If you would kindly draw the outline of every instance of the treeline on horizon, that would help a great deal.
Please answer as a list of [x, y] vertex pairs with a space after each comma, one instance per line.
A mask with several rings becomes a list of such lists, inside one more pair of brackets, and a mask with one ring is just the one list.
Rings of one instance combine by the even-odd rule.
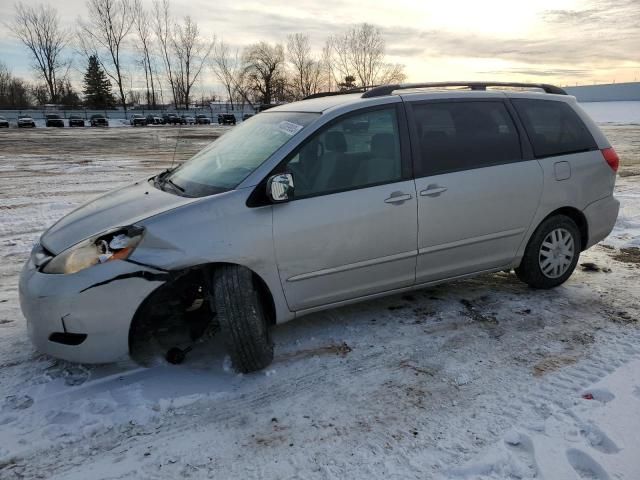
[[[190, 15], [178, 19], [172, 14], [169, 0], [154, 0], [150, 8], [145, 8], [141, 0], [86, 0], [87, 16], [78, 18], [74, 28], [64, 27], [54, 6], [32, 5], [27, 2], [17, 3], [8, 25], [15, 38], [19, 40], [32, 61], [34, 76], [30, 82], [15, 76], [8, 65], [0, 61], [0, 108], [26, 108], [50, 104], [71, 108], [131, 108], [137, 106], [187, 108], [215, 101], [226, 101], [231, 105], [254, 106], [298, 100], [315, 93], [404, 81], [404, 66], [387, 62], [384, 39], [379, 28], [365, 23], [352, 26], [337, 34], [328, 36], [322, 49], [316, 54], [307, 35], [303, 33], [290, 34], [283, 43], [259, 42], [235, 49], [209, 32], [204, 32]], [[206, 72], [212, 73], [220, 84], [222, 92], [204, 94], [201, 83]], [[81, 90], [70, 81], [71, 68], [83, 72]], [[132, 76], [143, 78], [143, 88], [132, 88]]]

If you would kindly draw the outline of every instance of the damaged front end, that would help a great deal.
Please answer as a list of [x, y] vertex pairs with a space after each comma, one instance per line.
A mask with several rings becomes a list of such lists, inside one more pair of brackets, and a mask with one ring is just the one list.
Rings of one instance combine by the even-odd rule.
[[151, 360], [173, 350], [189, 349], [197, 340], [211, 338], [219, 330], [209, 297], [209, 287], [210, 269], [204, 266], [186, 269], [179, 272], [173, 272], [171, 279], [151, 293], [140, 306], [133, 319], [129, 336], [129, 348], [131, 357], [139, 363], [146, 364]]
[[34, 248], [22, 272], [20, 282], [20, 300], [31, 340], [39, 351], [67, 360], [85, 363], [105, 363], [120, 360], [128, 355], [143, 364], [151, 356], [163, 355], [172, 348], [190, 346], [197, 339], [216, 331], [208, 294], [209, 268], [195, 267], [170, 271], [138, 261], [132, 255], [145, 236], [144, 228], [139, 226], [115, 228], [80, 242], [55, 255], [38, 243]]
[[140, 304], [157, 288], [170, 279], [171, 274], [165, 270], [131, 261], [127, 259], [140, 241], [143, 231], [140, 227], [125, 227], [116, 229], [81, 242], [55, 255], [39, 244], [35, 246], [21, 273], [19, 288], [21, 308], [26, 319], [30, 338], [39, 351], [67, 360], [86, 363], [105, 363], [119, 360], [127, 356], [129, 349], [128, 340], [131, 321]]
[[128, 226], [115, 229], [79, 243], [52, 258], [42, 266], [42, 272], [49, 274], [72, 274], [93, 266], [115, 260], [127, 260], [143, 237], [144, 228], [134, 226]]

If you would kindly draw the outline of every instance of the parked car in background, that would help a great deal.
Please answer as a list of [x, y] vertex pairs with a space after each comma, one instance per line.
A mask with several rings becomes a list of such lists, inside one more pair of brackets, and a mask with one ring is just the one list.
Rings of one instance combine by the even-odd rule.
[[182, 123], [182, 119], [175, 113], [166, 113], [162, 115], [163, 122], [161, 123], [166, 124], [170, 124], [174, 125]]
[[25, 115], [21, 115], [18, 117], [17, 124], [18, 128], [33, 128], [36, 126], [35, 122], [31, 116]]
[[4, 116], [0, 116], [0, 128], [8, 128], [9, 126], [9, 122]]
[[101, 114], [93, 114], [90, 119], [90, 123], [91, 127], [108, 127], [109, 125], [108, 119], [103, 115]]
[[235, 125], [236, 123], [236, 119], [234, 115], [229, 113], [220, 113], [222, 114], [218, 114], [218, 124], [230, 124]]
[[46, 127], [63, 127], [65, 126], [63, 118], [58, 114], [47, 114], [45, 117], [46, 121], [45, 123]]
[[244, 113], [242, 117], [243, 122], [244, 121], [247, 120], [255, 115], [252, 113]]
[[162, 118], [158, 116], [152, 115], [147, 115], [145, 119], [146, 125], [157, 125], [162, 124]]
[[199, 125], [207, 125], [211, 123], [211, 122], [210, 118], [206, 115], [202, 114], [197, 114], [195, 118], [195, 123]]
[[130, 119], [130, 125], [135, 126], [146, 126], [147, 122], [145, 117], [141, 114], [133, 114]]
[[85, 121], [81, 116], [77, 115], [71, 115], [68, 120], [69, 122], [69, 127], [84, 127], [85, 125]]
[[182, 115], [181, 118], [181, 123], [184, 124], [189, 125], [193, 125], [195, 122], [195, 120], [193, 116], [189, 115]]

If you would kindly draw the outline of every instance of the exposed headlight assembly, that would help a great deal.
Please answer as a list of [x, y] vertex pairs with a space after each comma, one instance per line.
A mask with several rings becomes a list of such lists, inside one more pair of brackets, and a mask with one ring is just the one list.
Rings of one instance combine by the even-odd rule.
[[108, 232], [76, 244], [53, 258], [42, 267], [42, 272], [52, 274], [72, 274], [92, 266], [115, 260], [123, 260], [129, 257], [142, 238], [143, 228], [135, 226], [130, 226]]

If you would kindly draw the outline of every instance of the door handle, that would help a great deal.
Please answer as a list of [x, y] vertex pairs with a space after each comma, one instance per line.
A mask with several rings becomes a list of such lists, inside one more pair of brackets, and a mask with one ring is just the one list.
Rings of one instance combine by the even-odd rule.
[[409, 194], [405, 194], [401, 192], [393, 192], [389, 197], [384, 200], [385, 203], [392, 204], [399, 204], [411, 199], [413, 197]]
[[446, 192], [448, 187], [444, 187], [436, 185], [429, 185], [427, 189], [420, 191], [420, 195], [423, 196], [428, 196], [433, 197], [438, 196], [442, 193]]

